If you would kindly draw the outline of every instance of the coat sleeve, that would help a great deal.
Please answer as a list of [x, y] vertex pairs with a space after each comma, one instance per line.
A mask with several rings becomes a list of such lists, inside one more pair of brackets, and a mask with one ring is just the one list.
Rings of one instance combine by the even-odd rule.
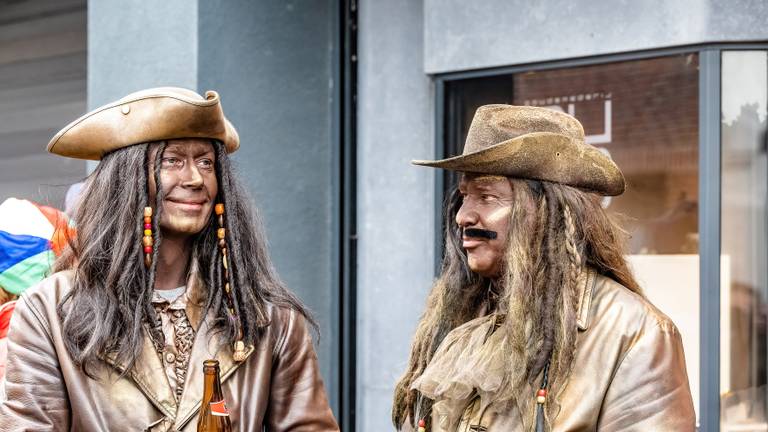
[[34, 306], [28, 297], [23, 296], [16, 305], [11, 321], [8, 336], [8, 349], [5, 378], [2, 384], [3, 390], [0, 394], [0, 431], [55, 431], [70, 430], [70, 412], [67, 394], [58, 365], [57, 357], [45, 318]]
[[287, 315], [281, 337], [276, 346], [276, 357], [274, 362], [267, 417], [267, 430], [271, 432], [291, 431], [295, 432], [338, 431], [339, 429], [329, 406], [320, 374], [311, 336], [308, 331], [304, 317], [292, 310]]
[[629, 350], [618, 367], [605, 396], [598, 422], [598, 431], [603, 432], [622, 431], [693, 432], [695, 428], [695, 415], [687, 375], [681, 337], [672, 322], [663, 322], [639, 336], [638, 340]]

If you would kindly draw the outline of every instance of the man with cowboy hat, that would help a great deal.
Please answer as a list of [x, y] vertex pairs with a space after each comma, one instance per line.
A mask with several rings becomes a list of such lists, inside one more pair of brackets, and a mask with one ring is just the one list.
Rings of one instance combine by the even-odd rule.
[[281, 283], [271, 263], [256, 211], [233, 172], [229, 156], [241, 145], [236, 130], [224, 115], [218, 93], [209, 90], [203, 97], [188, 89], [156, 88], [135, 93], [97, 109], [72, 122], [53, 137], [47, 150], [61, 156], [101, 161], [85, 183], [75, 214], [79, 231], [55, 266], [56, 273], [20, 296], [9, 332], [7, 373], [0, 410], [0, 430], [54, 430], [113, 431], [117, 430], [194, 431], [203, 395], [203, 361], [213, 358], [219, 360], [223, 394], [235, 431], [339, 430], [327, 403], [308, 326], [316, 327], [305, 306]]
[[476, 110], [462, 155], [438, 161], [413, 161], [420, 165], [460, 171], [462, 175], [445, 208], [446, 242], [442, 270], [429, 295], [411, 347], [408, 367], [395, 388], [393, 414], [395, 428], [424, 431], [695, 431], [695, 418], [680, 335], [674, 324], [645, 298], [623, 256], [624, 234], [611, 220], [601, 206], [601, 197], [623, 194], [626, 182], [618, 167], [599, 150], [585, 143], [583, 126], [570, 115], [543, 108], [489, 104]]

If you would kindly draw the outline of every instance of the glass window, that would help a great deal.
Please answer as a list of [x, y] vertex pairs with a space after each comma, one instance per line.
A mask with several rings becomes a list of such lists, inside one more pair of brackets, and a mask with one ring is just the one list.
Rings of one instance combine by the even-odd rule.
[[768, 292], [767, 273], [768, 256], [766, 252], [768, 215], [766, 211], [768, 159], [766, 155], [766, 119], [768, 100], [768, 54], [764, 51], [723, 51], [721, 59], [721, 132], [722, 154], [721, 217], [721, 374], [720, 378], [722, 431], [766, 431], [766, 361], [766, 296]]
[[[699, 337], [698, 168], [699, 74], [697, 53], [577, 67], [543, 70], [447, 82], [444, 126], [446, 155], [460, 154], [474, 112], [478, 106], [490, 103], [542, 106], [573, 114], [584, 126], [587, 140], [614, 159], [625, 175], [628, 190], [622, 196], [604, 199], [604, 206], [630, 232], [629, 260], [649, 299], [675, 322], [682, 333], [690, 382], [696, 408], [699, 400]], [[445, 178], [446, 190], [456, 178], [448, 172]]]

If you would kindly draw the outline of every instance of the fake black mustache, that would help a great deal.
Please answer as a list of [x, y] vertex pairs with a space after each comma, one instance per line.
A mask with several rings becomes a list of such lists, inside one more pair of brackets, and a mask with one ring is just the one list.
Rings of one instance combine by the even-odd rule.
[[492, 240], [497, 238], [497, 232], [494, 231], [475, 228], [466, 228], [463, 232], [464, 236], [467, 237], [486, 238], [484, 239]]

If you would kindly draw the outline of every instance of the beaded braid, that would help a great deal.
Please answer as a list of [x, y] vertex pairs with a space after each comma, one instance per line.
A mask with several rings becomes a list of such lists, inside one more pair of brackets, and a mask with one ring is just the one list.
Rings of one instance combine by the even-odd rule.
[[215, 206], [215, 215], [216, 213], [219, 228], [217, 230], [218, 246], [221, 256], [222, 271], [224, 290], [226, 297], [228, 318], [235, 327], [237, 331], [233, 348], [233, 359], [239, 362], [245, 360], [245, 345], [243, 341], [243, 332], [242, 323], [236, 310], [236, 304], [234, 301], [230, 283], [234, 282], [228, 273], [230, 273], [228, 260], [225, 221], [224, 212], [225, 214], [224, 204], [218, 202]]
[[[152, 225], [153, 242], [151, 256], [146, 260], [150, 263], [147, 274], [147, 282], [143, 304], [150, 330], [152, 342], [157, 349], [162, 349], [165, 344], [165, 337], [163, 332], [156, 312], [151, 302], [157, 269], [159, 248], [162, 241], [162, 237], [159, 223], [162, 213], [162, 202], [164, 195], [160, 175], [162, 166], [162, 160], [167, 144], [165, 141], [159, 143], [157, 150], [154, 156], [152, 176], [154, 176], [155, 190], [156, 188]], [[152, 145], [147, 145], [147, 161], [151, 152]], [[146, 184], [147, 192], [149, 189], [149, 183], [147, 180]], [[146, 196], [150, 197], [148, 191]]]

